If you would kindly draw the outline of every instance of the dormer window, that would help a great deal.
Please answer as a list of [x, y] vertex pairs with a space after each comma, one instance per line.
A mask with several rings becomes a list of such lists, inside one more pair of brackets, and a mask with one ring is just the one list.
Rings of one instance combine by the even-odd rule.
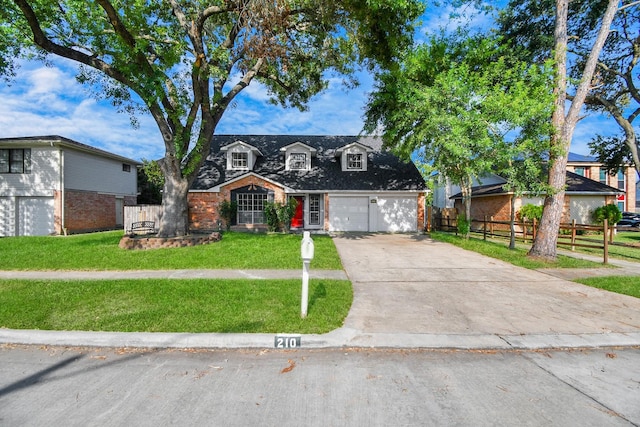
[[362, 155], [361, 153], [353, 154], [349, 153], [348, 155], [347, 153], [347, 169], [354, 170], [361, 170], [363, 165], [362, 160]]
[[248, 169], [248, 153], [246, 152], [233, 152], [231, 153], [232, 157], [232, 168], [235, 169]]
[[223, 152], [226, 152], [227, 164], [227, 170], [239, 170], [244, 171], [253, 169], [258, 157], [263, 155], [257, 148], [245, 143], [241, 141], [237, 141], [219, 149]]
[[307, 167], [307, 158], [306, 153], [291, 153], [289, 160], [289, 170], [305, 170]]
[[372, 152], [373, 149], [365, 145], [355, 142], [347, 145], [336, 150], [336, 155], [340, 160], [341, 167], [342, 171], [367, 171], [367, 159], [368, 153]]
[[306, 171], [311, 170], [311, 158], [316, 156], [317, 150], [314, 148], [301, 142], [296, 142], [281, 148], [280, 150], [284, 155], [285, 170]]

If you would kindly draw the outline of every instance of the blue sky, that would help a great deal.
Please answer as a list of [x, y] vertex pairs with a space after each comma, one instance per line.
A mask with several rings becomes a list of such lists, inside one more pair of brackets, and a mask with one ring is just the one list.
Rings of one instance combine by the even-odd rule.
[[[50, 66], [37, 62], [23, 62], [12, 84], [0, 83], [0, 137], [13, 137], [47, 135], [59, 135], [137, 160], [163, 157], [164, 150], [159, 131], [150, 116], [138, 113], [139, 128], [133, 128], [127, 114], [117, 112], [109, 102], [94, 100], [87, 88], [75, 81], [76, 66], [69, 61], [52, 58]], [[254, 82], [237, 98], [235, 107], [226, 112], [217, 129], [217, 134], [296, 134], [319, 135], [357, 135], [362, 131], [364, 110], [368, 94], [373, 88], [373, 79], [369, 74], [361, 73], [359, 88], [348, 90], [343, 87], [340, 79], [331, 80], [329, 88], [310, 102], [308, 111], [302, 113], [296, 109], [285, 109], [269, 104], [267, 94], [262, 86]], [[586, 143], [597, 133], [605, 135], [618, 134], [618, 128], [613, 119], [600, 116], [586, 117], [577, 125], [571, 151], [586, 155], [590, 154]], [[450, 22], [448, 9], [435, 9], [425, 16], [418, 36], [432, 32], [444, 25], [451, 29], [463, 21]], [[488, 25], [487, 17], [474, 17], [469, 25], [482, 28]]]

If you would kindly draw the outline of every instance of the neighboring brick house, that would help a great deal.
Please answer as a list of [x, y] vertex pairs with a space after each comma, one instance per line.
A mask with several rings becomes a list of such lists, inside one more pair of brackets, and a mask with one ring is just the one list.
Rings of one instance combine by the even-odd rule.
[[[615, 202], [622, 191], [604, 184], [586, 178], [571, 172], [567, 172], [566, 188], [563, 211], [561, 222], [567, 223], [573, 220], [580, 224], [589, 224], [593, 222], [591, 216], [592, 212], [598, 207]], [[506, 181], [502, 180], [501, 182], [473, 187], [472, 192], [471, 215], [473, 219], [481, 220], [485, 217], [492, 217], [496, 221], [509, 221], [511, 209], [511, 193], [505, 191], [503, 186]], [[543, 205], [543, 197], [531, 197], [526, 195], [516, 199], [515, 206], [516, 213], [523, 206], [527, 204]], [[455, 203], [455, 207], [458, 212], [464, 212], [461, 193], [458, 193], [451, 198]]]
[[622, 167], [613, 175], [607, 174], [601, 163], [592, 157], [569, 153], [567, 170], [582, 176], [616, 188], [622, 191], [622, 194], [618, 194], [616, 202], [621, 211], [626, 211], [635, 212], [636, 206], [636, 190], [637, 174], [635, 168], [631, 167], [627, 165]]
[[189, 207], [190, 223], [192, 230], [215, 230], [221, 225], [217, 206], [224, 200], [232, 200], [238, 203], [238, 212], [233, 222], [234, 229], [266, 229], [263, 207], [266, 200], [283, 202], [290, 198], [298, 200], [298, 208], [291, 225], [292, 229], [306, 230], [384, 232], [411, 232], [423, 229], [426, 185], [423, 178], [413, 163], [400, 161], [397, 157], [381, 149], [382, 143], [378, 137], [337, 136], [295, 136], [215, 135], [211, 153], [207, 158], [189, 192]]
[[[579, 223], [592, 223], [591, 214], [596, 208], [603, 205], [616, 203], [622, 211], [635, 211], [636, 194], [635, 189], [635, 170], [630, 167], [623, 167], [618, 174], [611, 176], [606, 174], [599, 163], [593, 158], [576, 154], [571, 152], [568, 159], [566, 189], [562, 222], [569, 222], [574, 219]], [[504, 191], [503, 186], [506, 180], [494, 174], [490, 174], [479, 180], [475, 180], [472, 189], [472, 218], [481, 220], [484, 216], [492, 217], [497, 221], [505, 221], [510, 219], [510, 194]], [[459, 187], [450, 183], [438, 185], [434, 193], [434, 207], [441, 209], [454, 209], [462, 213], [462, 199]], [[543, 205], [543, 198], [523, 196], [517, 199], [515, 204], [516, 213], [522, 205], [530, 204]]]
[[122, 228], [124, 206], [137, 204], [137, 167], [139, 162], [58, 136], [42, 136], [38, 137], [0, 138], [0, 236], [41, 235], [71, 233]]

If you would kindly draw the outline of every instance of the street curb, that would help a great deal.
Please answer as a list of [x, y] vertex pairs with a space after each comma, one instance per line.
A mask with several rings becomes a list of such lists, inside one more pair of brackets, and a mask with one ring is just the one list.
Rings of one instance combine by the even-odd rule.
[[[364, 333], [346, 328], [342, 328], [326, 334], [302, 334], [299, 349], [350, 348], [439, 349], [474, 350], [527, 350], [616, 347], [640, 347], [640, 332], [627, 333], [575, 334], [534, 334], [510, 335], [488, 334], [408, 334]], [[177, 333], [105, 332], [27, 330], [0, 329], [0, 344], [64, 346], [76, 347], [204, 349], [274, 349], [277, 334]], [[289, 336], [297, 334], [282, 334]]]

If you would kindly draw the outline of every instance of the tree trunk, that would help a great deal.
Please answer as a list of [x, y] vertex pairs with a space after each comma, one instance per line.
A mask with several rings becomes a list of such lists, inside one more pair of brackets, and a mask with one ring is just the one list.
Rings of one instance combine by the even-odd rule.
[[189, 187], [188, 180], [182, 177], [178, 174], [168, 173], [163, 169], [165, 180], [162, 202], [162, 214], [160, 221], [158, 235], [160, 237], [175, 237], [184, 236], [189, 233], [188, 203], [187, 199]]
[[591, 87], [591, 81], [597, 64], [597, 60], [606, 40], [614, 17], [618, 7], [618, 0], [609, 0], [609, 5], [604, 15], [598, 35], [585, 66], [581, 80], [571, 104], [569, 112], [565, 117], [565, 108], [567, 84], [567, 42], [568, 0], [556, 0], [556, 23], [554, 36], [555, 42], [556, 88], [556, 98], [552, 120], [554, 131], [551, 143], [549, 178], [549, 184], [552, 193], [545, 198], [543, 213], [538, 231], [529, 255], [555, 261], [557, 254], [557, 242], [564, 203], [566, 176], [566, 169], [569, 150], [574, 130], [578, 120], [580, 111]]

